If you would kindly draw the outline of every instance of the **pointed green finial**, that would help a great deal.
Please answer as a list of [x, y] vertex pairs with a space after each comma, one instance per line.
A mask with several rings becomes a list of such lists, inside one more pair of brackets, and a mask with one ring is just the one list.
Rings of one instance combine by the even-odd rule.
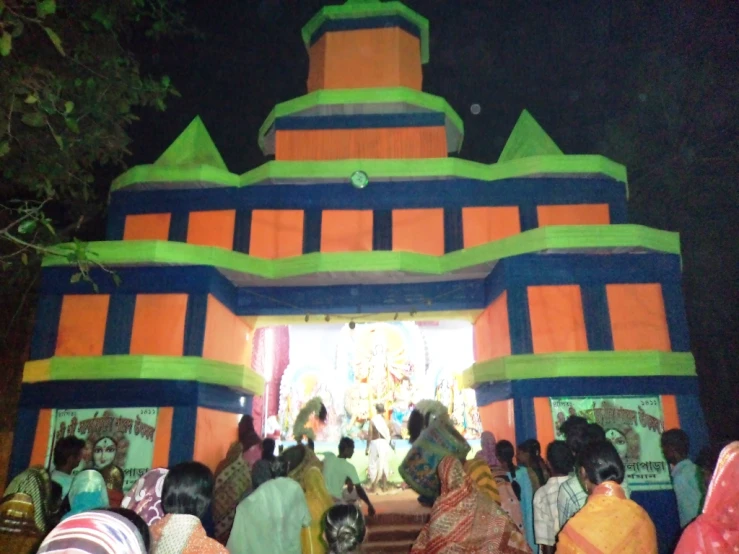
[[165, 166], [189, 167], [203, 165], [207, 165], [228, 171], [227, 167], [200, 117], [196, 116], [193, 120], [156, 161], [153, 165]]
[[508, 139], [499, 158], [498, 163], [504, 162], [521, 158], [544, 155], [564, 155], [558, 146], [531, 115], [527, 110], [523, 110]]

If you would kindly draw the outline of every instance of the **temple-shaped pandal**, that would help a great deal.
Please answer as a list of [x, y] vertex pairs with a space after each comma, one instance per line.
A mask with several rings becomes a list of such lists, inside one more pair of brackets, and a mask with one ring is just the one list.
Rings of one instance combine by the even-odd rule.
[[[10, 474], [46, 461], [61, 410], [110, 410], [112, 418], [130, 408], [152, 409], [156, 431], [147, 466], [164, 466], [194, 458], [214, 467], [235, 437], [234, 414], [251, 412], [253, 397], [263, 394], [264, 378], [251, 369], [250, 336], [257, 326], [323, 320], [326, 315], [382, 319], [467, 319], [474, 322], [476, 363], [464, 375], [465, 385], [476, 389], [483, 427], [514, 443], [536, 436], [544, 446], [556, 437], [551, 398], [649, 396], [661, 403], [662, 419], [653, 425], [686, 429], [696, 447], [706, 440], [682, 294], [678, 235], [628, 223], [626, 168], [599, 155], [565, 155], [528, 112], [523, 111], [496, 164], [486, 165], [452, 157], [462, 147], [463, 122], [445, 100], [422, 91], [422, 65], [429, 61], [429, 22], [399, 2], [350, 1], [322, 9], [302, 30], [310, 61], [306, 95], [277, 105], [259, 130], [259, 146], [272, 160], [242, 175], [230, 173], [201, 120], [197, 117], [153, 164], [131, 168], [112, 183], [106, 241], [89, 244], [96, 266], [90, 273], [95, 285], [75, 277], [78, 268], [63, 256], [46, 258], [30, 359], [25, 368]], [[667, 479], [658, 490], [635, 490], [633, 497], [651, 512], [664, 546], [676, 529], [674, 498]], [[659, 456], [633, 471], [666, 475]], [[99, 417], [85, 425], [103, 435], [111, 422]]]

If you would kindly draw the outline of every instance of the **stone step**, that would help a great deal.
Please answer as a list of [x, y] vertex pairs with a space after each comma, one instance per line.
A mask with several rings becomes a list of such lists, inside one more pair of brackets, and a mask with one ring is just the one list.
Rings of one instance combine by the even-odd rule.
[[362, 545], [362, 553], [365, 554], [369, 553], [378, 554], [407, 554], [410, 550], [413, 544], [413, 540], [401, 541], [389, 541], [366, 543]]
[[420, 524], [402, 524], [398, 525], [369, 526], [368, 530], [368, 537], [366, 542], [370, 543], [394, 541], [414, 541], [419, 534], [422, 527]]
[[391, 512], [385, 513], [378, 513], [374, 516], [370, 518], [367, 518], [367, 524], [369, 528], [382, 526], [385, 525], [414, 525], [423, 526], [428, 520], [430, 516], [430, 510], [419, 513], [395, 513]]

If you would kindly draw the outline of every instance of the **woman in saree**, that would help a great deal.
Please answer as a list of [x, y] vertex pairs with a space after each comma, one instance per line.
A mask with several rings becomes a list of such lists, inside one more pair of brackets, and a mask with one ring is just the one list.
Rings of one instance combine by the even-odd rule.
[[45, 533], [50, 526], [48, 514], [50, 497], [50, 480], [46, 470], [37, 468], [30, 468], [16, 477], [7, 488], [5, 497], [0, 502], [0, 552], [4, 552], [20, 554], [31, 554], [35, 553]]
[[528, 471], [525, 467], [517, 467], [513, 462], [515, 451], [512, 443], [506, 440], [502, 440], [496, 444], [496, 454], [498, 458], [508, 470], [506, 474], [520, 503], [520, 507], [523, 519], [523, 530], [528, 543], [534, 552], [537, 548], [534, 532], [533, 507], [533, 489]]
[[739, 551], [739, 440], [729, 444], [722, 450], [708, 489], [702, 513], [685, 528], [674, 554], [720, 554]]
[[537, 490], [547, 482], [551, 476], [551, 472], [546, 462], [541, 456], [541, 447], [539, 442], [535, 439], [529, 439], [518, 445], [516, 455], [519, 466], [526, 468], [532, 485], [534, 495]]
[[43, 542], [37, 553], [42, 554], [65, 554], [147, 554], [142, 536], [134, 525], [128, 519], [121, 515], [101, 510], [94, 510], [69, 517], [52, 530]]
[[327, 549], [323, 539], [322, 519], [326, 511], [334, 505], [333, 499], [327, 490], [321, 469], [316, 466], [310, 466], [302, 475], [300, 484], [304, 491], [312, 522], [310, 526], [302, 529], [301, 540], [303, 554], [325, 554]]
[[588, 495], [586, 503], [566, 524], [560, 532], [556, 550], [557, 554], [657, 554], [656, 529], [649, 516], [643, 508], [627, 498], [621, 485], [625, 475], [623, 463], [614, 446], [606, 440], [587, 445], [578, 455], [577, 470], [579, 478]]
[[482, 554], [486, 553], [505, 554], [530, 554], [531, 550], [521, 532], [502, 509], [484, 493], [477, 489], [469, 476], [465, 473], [461, 462], [456, 457], [447, 456], [440, 463], [438, 472], [441, 483], [441, 494], [436, 500], [431, 511], [430, 520], [423, 528], [410, 553], [427, 554], [450, 554], [455, 553]]
[[500, 494], [495, 480], [490, 469], [484, 460], [478, 458], [474, 458], [464, 462], [464, 470], [469, 475], [473, 482], [479, 490], [487, 495], [500, 506]]
[[261, 439], [254, 429], [253, 418], [248, 415], [243, 415], [239, 423], [238, 430], [238, 441], [232, 444], [225, 459], [216, 467], [215, 478], [215, 488], [213, 494], [213, 516], [215, 524], [215, 537], [222, 544], [227, 544], [238, 504], [253, 488], [251, 472], [251, 467], [261, 456]]
[[70, 511], [64, 515], [63, 520], [83, 512], [91, 510], [105, 508], [109, 507], [109, 501], [106, 484], [102, 475], [99, 471], [90, 469], [82, 471], [74, 477], [68, 496], [70, 508]]
[[477, 453], [476, 458], [484, 460], [489, 468], [497, 487], [500, 500], [499, 503], [501, 507], [512, 519], [519, 529], [523, 530], [523, 517], [520, 504], [508, 476], [508, 470], [502, 466], [496, 454], [496, 439], [492, 432], [486, 431], [481, 434], [481, 450]]
[[167, 469], [160, 468], [151, 470], [142, 476], [125, 496], [121, 504], [122, 507], [133, 511], [137, 514], [150, 526], [163, 518], [164, 514], [161, 500], [163, 488], [164, 480], [168, 472]]

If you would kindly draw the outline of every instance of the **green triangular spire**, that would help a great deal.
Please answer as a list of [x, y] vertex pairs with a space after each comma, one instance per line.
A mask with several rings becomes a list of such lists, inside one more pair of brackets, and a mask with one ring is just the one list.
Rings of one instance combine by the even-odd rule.
[[168, 166], [187, 167], [203, 165], [207, 165], [228, 171], [227, 167], [200, 117], [196, 116], [187, 127], [156, 161], [153, 165], [162, 166]]
[[498, 163], [526, 157], [545, 155], [564, 155], [556, 144], [531, 115], [527, 110], [523, 110], [508, 139], [499, 158]]

